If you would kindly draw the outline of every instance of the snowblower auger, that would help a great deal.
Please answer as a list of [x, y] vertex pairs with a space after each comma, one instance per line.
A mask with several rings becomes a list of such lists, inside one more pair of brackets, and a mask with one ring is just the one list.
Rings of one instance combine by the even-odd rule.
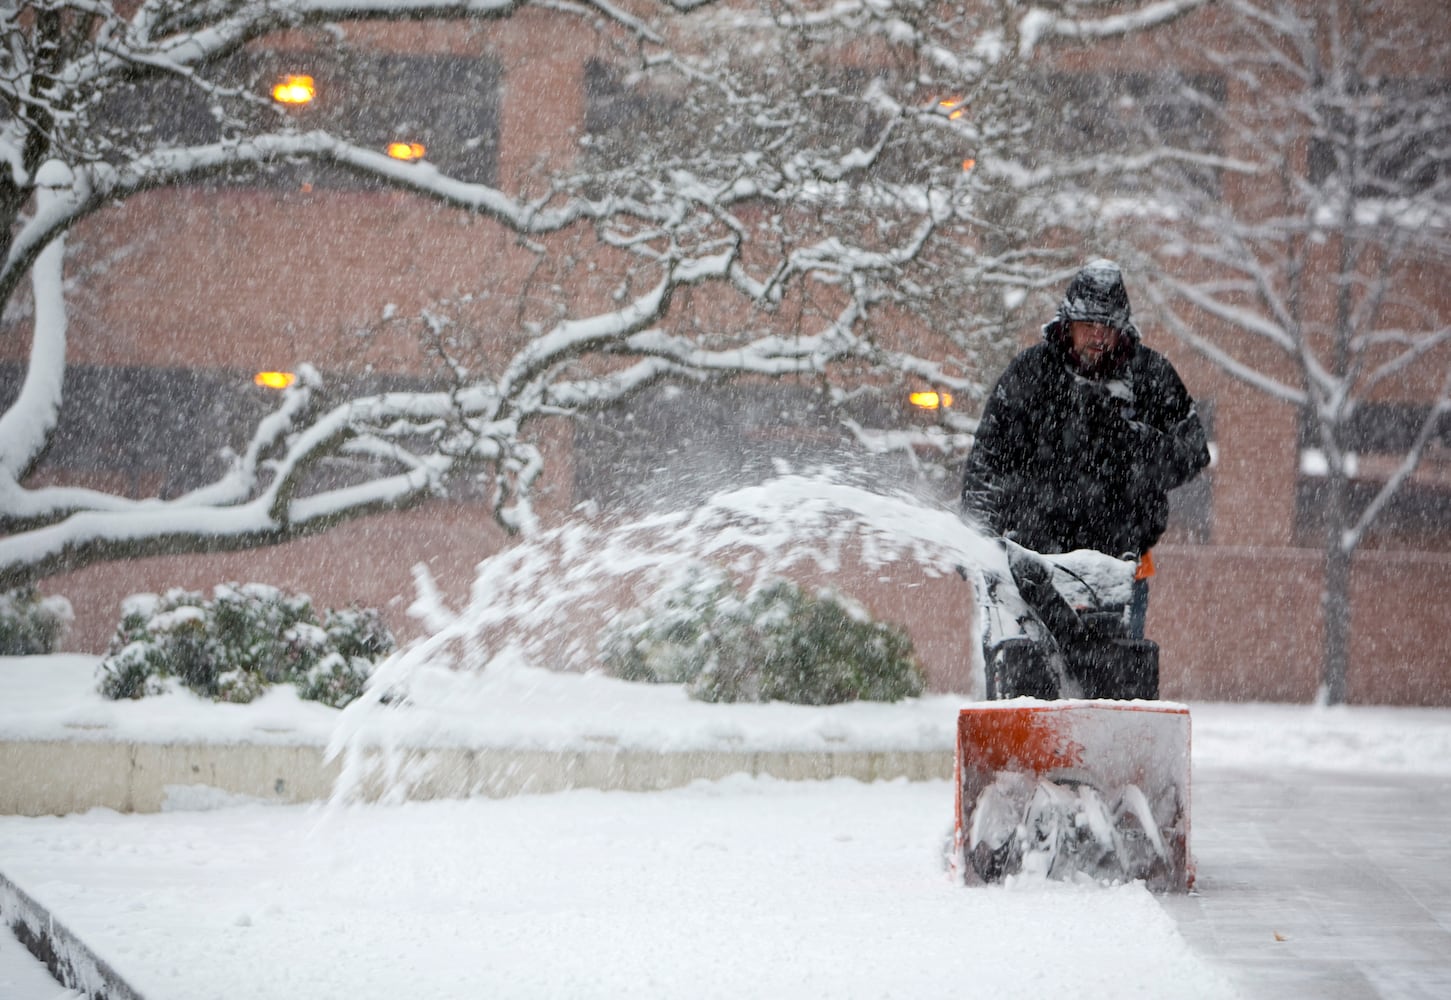
[[1079, 875], [1114, 881], [1143, 880], [1156, 891], [1186, 891], [1194, 880], [1189, 850], [1190, 719], [1185, 707], [1158, 700], [1158, 645], [1128, 636], [1123, 625], [1135, 564], [1090, 551], [1044, 557], [1004, 540], [1002, 564], [979, 566], [978, 593], [981, 602], [987, 701], [960, 711], [956, 745], [957, 800], [953, 861], [964, 882], [993, 882], [1019, 873], [1061, 878]]
[[953, 861], [965, 882], [992, 882], [1020, 872], [1061, 879], [1076, 873], [1113, 881], [1142, 880], [1154, 891], [1187, 891], [1194, 881], [1189, 846], [1190, 719], [1186, 707], [1160, 702], [1017, 700], [976, 705], [960, 710], [955, 757], [957, 800]]

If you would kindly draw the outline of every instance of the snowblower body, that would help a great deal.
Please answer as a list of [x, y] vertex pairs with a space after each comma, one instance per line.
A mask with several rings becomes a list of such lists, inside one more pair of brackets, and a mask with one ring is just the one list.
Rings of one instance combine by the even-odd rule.
[[1158, 648], [1153, 642], [1129, 637], [1125, 626], [1135, 564], [1088, 551], [1046, 557], [1004, 541], [1002, 565], [982, 567], [979, 583], [987, 701], [961, 710], [957, 730], [955, 770], [957, 786], [954, 863], [965, 882], [995, 882], [1020, 873], [1055, 878], [1086, 877], [1115, 881], [1142, 880], [1156, 891], [1186, 891], [1193, 879], [1189, 842], [1190, 719], [1185, 706], [1158, 701]]

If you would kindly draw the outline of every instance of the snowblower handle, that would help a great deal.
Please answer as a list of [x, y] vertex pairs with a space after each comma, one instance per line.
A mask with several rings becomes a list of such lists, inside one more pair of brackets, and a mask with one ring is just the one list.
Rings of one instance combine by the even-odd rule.
[[1149, 579], [1155, 575], [1156, 570], [1151, 550], [1148, 550], [1138, 559], [1134, 576], [1136, 582]]

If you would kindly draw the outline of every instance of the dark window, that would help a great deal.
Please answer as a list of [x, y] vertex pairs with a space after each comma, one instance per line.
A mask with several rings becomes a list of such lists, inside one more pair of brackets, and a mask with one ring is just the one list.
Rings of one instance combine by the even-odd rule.
[[[279, 404], [277, 391], [254, 385], [252, 372], [164, 368], [73, 365], [67, 369], [63, 389], [67, 404], [37, 471], [70, 482], [98, 481], [133, 496], [157, 495], [168, 500], [214, 481], [228, 469], [228, 453], [244, 450], [258, 421]], [[426, 379], [400, 376], [324, 376], [325, 405], [373, 393], [427, 389]], [[339, 457], [324, 461], [310, 472], [300, 491], [303, 495], [364, 480], [377, 474], [377, 467], [368, 461]], [[0, 364], [0, 408], [8, 407], [18, 395], [25, 369], [13, 364]]]
[[[584, 67], [586, 158], [596, 168], [621, 168], [642, 160], [653, 164], [699, 156], [719, 159], [719, 151], [756, 152], [774, 147], [788, 131], [795, 137], [789, 146], [832, 160], [858, 149], [872, 149], [882, 140], [889, 118], [865, 100], [877, 74], [853, 67], [803, 65], [772, 74], [761, 86], [779, 97], [766, 126], [747, 115], [723, 118], [718, 112], [720, 96], [716, 91], [671, 87], [667, 81], [629, 73], [614, 64], [592, 59]], [[913, 129], [898, 130], [866, 173], [874, 180], [886, 183], [921, 183], [946, 170], [956, 172], [971, 154], [969, 146], [940, 131], [924, 137]]]
[[584, 68], [584, 129], [586, 136], [586, 157], [597, 167], [622, 167], [635, 160], [644, 147], [663, 147], [663, 136], [676, 132], [686, 116], [684, 97], [647, 86], [643, 78], [632, 76], [616, 66], [597, 59], [589, 59]]
[[[176, 496], [213, 479], [225, 471], [224, 449], [245, 446], [245, 430], [265, 413], [271, 401], [265, 391], [252, 385], [250, 376], [160, 368], [71, 365], [62, 384], [66, 404], [40, 467], [69, 479], [99, 476], [112, 483], [118, 476], [133, 495], [158, 491], [164, 497]], [[18, 392], [25, 371], [18, 365], [0, 365], [0, 398], [7, 407]]]
[[[1157, 148], [1169, 148], [1199, 154], [1216, 154], [1222, 150], [1218, 123], [1227, 92], [1225, 80], [1216, 74], [1136, 73], [1046, 73], [1030, 80], [1025, 98], [1037, 125], [1034, 140], [1059, 157], [1135, 156]], [[1210, 168], [1167, 161], [1160, 169], [1173, 170], [1207, 190], [1218, 191], [1218, 173]], [[1130, 176], [1123, 181], [1132, 188], [1137, 182]]]
[[1354, 195], [1364, 198], [1394, 198], [1436, 190], [1446, 191], [1451, 184], [1451, 81], [1384, 79], [1367, 82], [1345, 95], [1327, 98], [1320, 111], [1321, 130], [1311, 138], [1308, 157], [1310, 180], [1319, 185], [1338, 177], [1352, 186]]
[[[1369, 529], [1365, 545], [1451, 550], [1451, 415], [1442, 415], [1433, 431], [1416, 474], [1399, 488]], [[1358, 517], [1376, 497], [1412, 447], [1432, 410], [1425, 404], [1389, 402], [1361, 402], [1342, 431], [1342, 448], [1355, 456], [1346, 499], [1351, 518]], [[1317, 546], [1323, 543], [1330, 485], [1315, 459], [1321, 448], [1312, 418], [1301, 419], [1300, 446], [1310, 460], [1303, 461], [1297, 486], [1295, 535], [1298, 544]]]
[[[1342, 447], [1351, 452], [1404, 454], [1412, 447], [1431, 411], [1427, 404], [1399, 402], [1358, 402], [1342, 430]], [[1321, 447], [1313, 417], [1303, 414], [1300, 424], [1300, 444], [1302, 448], [1317, 449]], [[1451, 414], [1443, 414], [1432, 432], [1432, 446], [1451, 447]]]
[[[574, 440], [575, 493], [578, 500], [592, 500], [609, 510], [676, 509], [724, 490], [760, 483], [787, 469], [800, 473], [827, 466], [857, 470], [875, 485], [907, 483], [915, 473], [901, 456], [865, 456], [855, 446], [820, 393], [804, 385], [737, 385], [727, 386], [667, 385], [577, 423]], [[880, 403], [866, 403], [867, 408], [852, 414], [864, 423], [882, 427], [888, 417]]]
[[[217, 102], [192, 84], [174, 77], [149, 78], [115, 87], [95, 111], [95, 127], [114, 136], [140, 128], [140, 135], [110, 156], [158, 147], [212, 143], [235, 135], [282, 128], [288, 121], [299, 130], [325, 129], [367, 148], [384, 151], [392, 141], [424, 145], [426, 160], [445, 172], [467, 182], [494, 183], [498, 171], [500, 72], [497, 62], [484, 58], [368, 52], [326, 53], [262, 53], [234, 56], [220, 63], [209, 76], [223, 85], [266, 98], [273, 84], [288, 74], [306, 74], [314, 79], [317, 96], [309, 103], [280, 113], [269, 101], [263, 105], [235, 103], [225, 112], [216, 109]], [[258, 170], [237, 171], [219, 179], [226, 183], [356, 188], [378, 183], [328, 163], [272, 163]]]

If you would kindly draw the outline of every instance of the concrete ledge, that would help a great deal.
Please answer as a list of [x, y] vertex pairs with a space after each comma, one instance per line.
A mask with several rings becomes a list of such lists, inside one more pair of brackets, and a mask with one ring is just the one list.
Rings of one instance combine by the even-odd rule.
[[[369, 754], [363, 765], [362, 798], [375, 799], [387, 792], [413, 799], [504, 796], [581, 789], [648, 791], [677, 787], [699, 779], [718, 779], [734, 774], [769, 776], [787, 780], [819, 780], [843, 776], [865, 781], [897, 779], [922, 780], [951, 778], [952, 751], [702, 751], [666, 753], [608, 748], [579, 751], [445, 748]], [[164, 744], [94, 741], [0, 741], [0, 815], [61, 815], [99, 807], [125, 812], [159, 812], [171, 788], [199, 785], [266, 801], [295, 803], [327, 799], [343, 767], [340, 761], [325, 762], [321, 746], [252, 744]]]
[[46, 965], [59, 984], [80, 994], [88, 1000], [143, 1000], [142, 995], [133, 988], [106, 962], [93, 953], [85, 944], [43, 906], [0, 873], [0, 921], [10, 928], [19, 942]]

